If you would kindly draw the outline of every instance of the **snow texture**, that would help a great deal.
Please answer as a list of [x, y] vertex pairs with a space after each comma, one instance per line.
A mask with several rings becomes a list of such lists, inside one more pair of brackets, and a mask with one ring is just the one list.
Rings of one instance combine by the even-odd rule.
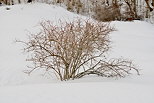
[[112, 48], [109, 54], [109, 58], [117, 58], [122, 57], [130, 59], [136, 64], [141, 71], [141, 75], [139, 76], [134, 74], [125, 78], [118, 79], [112, 78], [104, 78], [92, 76], [93, 77], [86, 77], [73, 81], [61, 82], [46, 76], [37, 73], [37, 72], [33, 75], [29, 76], [23, 73], [23, 69], [24, 70], [28, 68], [25, 66], [29, 64], [25, 61], [27, 55], [22, 52], [23, 45], [14, 42], [16, 39], [25, 40], [27, 39], [27, 34], [39, 31], [39, 23], [43, 20], [50, 20], [57, 24], [59, 20], [64, 21], [72, 21], [77, 18], [87, 18], [85, 17], [71, 13], [60, 7], [55, 6], [41, 3], [34, 3], [32, 4], [23, 4], [11, 6], [1, 6], [0, 9], [0, 103], [73, 103], [136, 103], [154, 103], [154, 98], [153, 100], [154, 92], [154, 44], [153, 46], [154, 38], [154, 25], [143, 21], [125, 22], [120, 22], [116, 21], [111, 23], [117, 30], [110, 34], [112, 43]]

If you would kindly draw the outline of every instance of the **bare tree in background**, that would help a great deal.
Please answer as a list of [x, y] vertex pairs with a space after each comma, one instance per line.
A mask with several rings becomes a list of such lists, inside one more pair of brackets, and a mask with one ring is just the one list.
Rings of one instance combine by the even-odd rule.
[[3, 3], [7, 5], [14, 5], [14, 1], [12, 0], [0, 0], [0, 3]]
[[[153, 9], [150, 5], [150, 0], [145, 0], [146, 3], [148, 8], [149, 8], [150, 11], [153, 11]], [[152, 3], [151, 3], [153, 6], [154, 0], [152, 0]]]
[[138, 18], [137, 9], [137, 0], [124, 0], [124, 1], [127, 5], [129, 9], [129, 11], [127, 11], [128, 17], [130, 16], [133, 20], [134, 19]]

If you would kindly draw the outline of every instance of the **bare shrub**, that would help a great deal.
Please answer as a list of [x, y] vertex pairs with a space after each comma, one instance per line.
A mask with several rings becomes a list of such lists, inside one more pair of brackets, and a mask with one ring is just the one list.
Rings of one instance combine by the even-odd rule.
[[54, 71], [56, 77], [62, 81], [62, 80], [66, 80], [80, 78], [86, 75], [93, 74], [100, 76], [107, 77], [124, 77], [129, 74], [131, 70], [135, 70], [138, 74], [139, 73], [137, 69], [132, 65], [132, 62], [122, 59], [113, 59], [109, 61], [107, 61], [106, 56], [105, 56], [110, 47], [109, 45], [110, 43], [109, 36], [108, 34], [114, 30], [114, 29], [109, 26], [110, 25], [105, 23], [99, 22], [90, 22], [90, 20], [85, 20], [87, 21], [82, 20], [78, 20], [70, 23], [64, 22], [66, 23], [60, 23], [63, 25], [59, 26], [55, 26], [49, 21], [44, 22], [40, 23], [42, 29], [40, 33], [30, 35], [28, 41], [26, 42], [22, 41], [18, 41], [25, 44], [25, 52], [28, 52], [31, 56], [32, 57], [26, 60], [29, 61], [33, 62], [34, 66], [31, 70], [27, 72], [29, 74], [35, 70], [38, 69], [44, 69], [47, 71]]
[[66, 4], [68, 12], [69, 11], [75, 12], [79, 14], [82, 10], [83, 8], [84, 10], [83, 6], [83, 3], [79, 0], [69, 0], [65, 3], [63, 4]]
[[121, 20], [121, 15], [119, 6], [115, 4], [114, 4], [110, 6], [108, 6], [104, 5], [106, 6], [99, 5], [95, 6], [94, 9], [94, 13], [93, 17], [97, 20], [102, 21], [108, 21]]

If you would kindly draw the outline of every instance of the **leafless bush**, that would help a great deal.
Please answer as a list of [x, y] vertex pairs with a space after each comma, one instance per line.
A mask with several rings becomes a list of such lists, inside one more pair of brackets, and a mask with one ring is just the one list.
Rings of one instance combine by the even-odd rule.
[[121, 16], [120, 9], [118, 5], [115, 5], [107, 6], [98, 5], [94, 7], [94, 13], [93, 17], [97, 20], [102, 21], [108, 21], [121, 20]]
[[29, 74], [35, 70], [38, 69], [46, 69], [46, 71], [54, 71], [55, 74], [58, 79], [62, 80], [66, 80], [80, 78], [86, 75], [93, 74], [100, 76], [107, 77], [123, 77], [128, 74], [129, 74], [131, 70], [135, 70], [138, 74], [138, 70], [134, 67], [130, 61], [128, 61], [121, 59], [115, 59], [108, 61], [106, 59], [105, 55], [107, 51], [108, 51], [110, 47], [109, 45], [110, 43], [108, 34], [114, 30], [114, 29], [109, 26], [109, 24], [102, 23], [98, 22], [90, 22], [90, 20], [85, 20], [87, 21], [82, 20], [78, 20], [70, 23], [60, 23], [63, 25], [59, 26], [55, 26], [49, 21], [44, 22], [40, 23], [40, 24], [42, 28], [40, 33], [29, 35], [29, 40], [26, 42], [22, 41], [18, 41], [25, 44], [25, 48], [24, 50], [30, 54], [31, 54], [31, 58], [26, 60], [33, 62], [34, 66], [31, 70], [27, 72]]

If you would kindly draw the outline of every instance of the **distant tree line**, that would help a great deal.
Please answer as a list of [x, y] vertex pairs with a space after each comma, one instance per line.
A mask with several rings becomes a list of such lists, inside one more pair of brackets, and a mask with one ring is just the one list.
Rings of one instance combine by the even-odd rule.
[[53, 3], [60, 4], [60, 5], [65, 3], [67, 10], [81, 14], [85, 15], [89, 15], [93, 17], [98, 20], [104, 21], [121, 20], [129, 20], [140, 19], [140, 20], [145, 18], [149, 18], [150, 17], [150, 13], [154, 11], [154, 0], [53, 0]]
[[[59, 5], [64, 7], [68, 10], [72, 12], [75, 12], [79, 14], [86, 15], [87, 17], [87, 15], [101, 21], [105, 21], [122, 20], [132, 20], [136, 19], [140, 20], [146, 18], [150, 18], [152, 14], [153, 17], [154, 15], [154, 13], [151, 12], [154, 12], [154, 0], [41, 0], [38, 1], [42, 2], [46, 2], [44, 3]], [[33, 1], [31, 0], [24, 0], [26, 1], [20, 0], [0, 0], [1, 3], [8, 5], [12, 5], [15, 3], [13, 2], [19, 3], [24, 2], [29, 3]], [[37, 0], [32, 0], [35, 1]]]

